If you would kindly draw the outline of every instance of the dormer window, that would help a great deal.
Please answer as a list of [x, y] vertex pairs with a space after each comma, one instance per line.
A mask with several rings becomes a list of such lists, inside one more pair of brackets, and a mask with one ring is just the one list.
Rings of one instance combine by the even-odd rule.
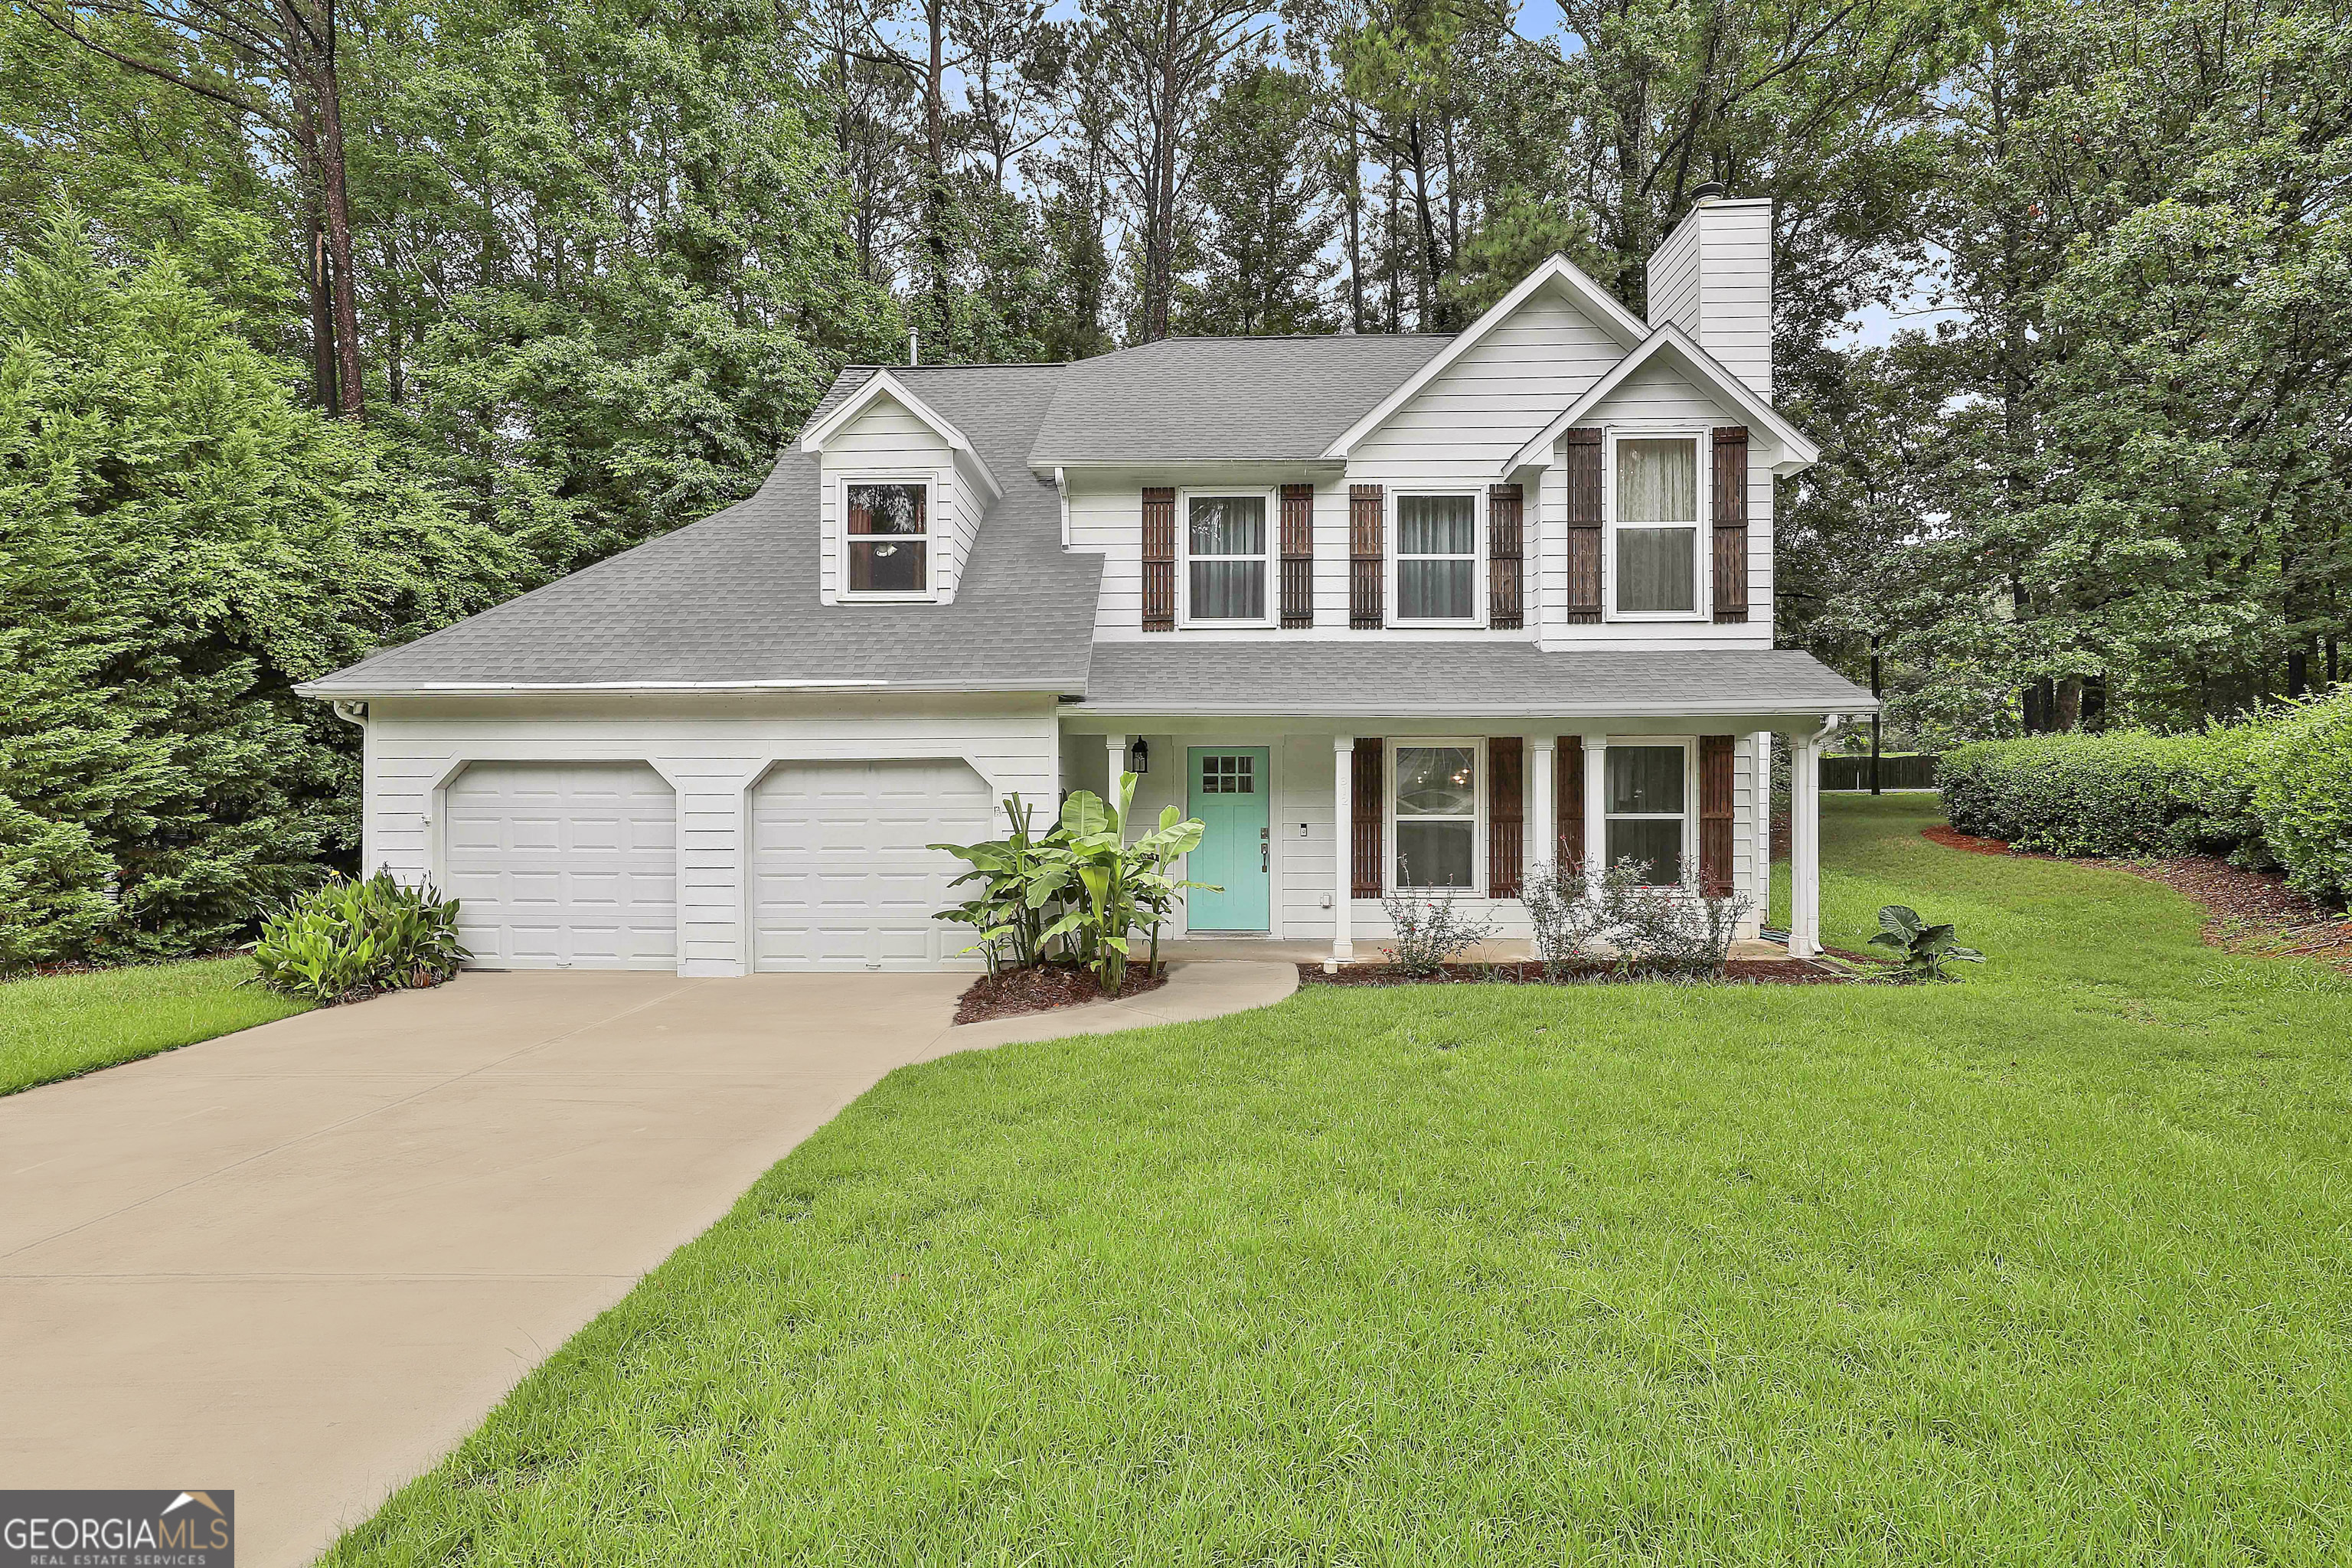
[[844, 553], [846, 596], [864, 598], [925, 597], [931, 595], [931, 486], [927, 480], [851, 480], [844, 483]]
[[1696, 435], [1652, 436], [1620, 436], [1614, 442], [1614, 538], [1611, 576], [1614, 615], [1625, 618], [1695, 618], [1700, 603], [1700, 488], [1699, 443]]
[[1187, 492], [1184, 498], [1185, 622], [1188, 626], [1262, 627], [1274, 624], [1270, 609], [1269, 496], [1265, 492], [1218, 493]]

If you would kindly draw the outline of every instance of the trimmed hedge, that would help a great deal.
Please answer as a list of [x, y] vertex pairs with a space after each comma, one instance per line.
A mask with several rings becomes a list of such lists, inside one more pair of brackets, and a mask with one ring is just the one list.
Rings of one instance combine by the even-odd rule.
[[2352, 895], [2352, 688], [2289, 706], [2258, 719], [2183, 736], [2136, 731], [2040, 736], [1958, 747], [1945, 755], [1940, 781], [1948, 816], [1958, 831], [2009, 840], [2020, 849], [2068, 856], [2119, 857], [2210, 852], [2252, 867], [2284, 866], [2291, 884], [2317, 900], [2340, 904]]

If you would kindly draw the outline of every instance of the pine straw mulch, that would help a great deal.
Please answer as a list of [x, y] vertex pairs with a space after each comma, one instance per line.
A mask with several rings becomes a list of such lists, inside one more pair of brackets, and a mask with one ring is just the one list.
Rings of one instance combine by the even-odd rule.
[[953, 1020], [957, 1026], [1049, 1011], [1100, 1001], [1129, 998], [1158, 989], [1167, 983], [1165, 964], [1158, 974], [1147, 974], [1140, 965], [1129, 967], [1116, 998], [1106, 997], [1094, 975], [1083, 967], [1055, 963], [1005, 971], [982, 977], [961, 994]]
[[[2332, 914], [2287, 886], [2282, 872], [2248, 870], [2210, 855], [2136, 860], [2096, 860], [2172, 888], [2202, 906], [2209, 915], [2201, 934], [2209, 944], [2229, 950], [2313, 957], [2342, 968], [2352, 969], [2352, 918]], [[2042, 859], [2063, 858], [2013, 849], [2006, 841], [1961, 834], [1945, 825], [1936, 825], [1921, 830], [1929, 840], [1962, 851]]]
[[[1448, 963], [1432, 975], [1414, 976], [1386, 963], [1350, 963], [1328, 973], [1318, 963], [1302, 963], [1297, 965], [1301, 985], [1381, 986], [1484, 984], [1599, 984], [1654, 981], [1665, 976], [1622, 972], [1611, 965], [1596, 963], [1567, 970], [1557, 981], [1548, 982], [1539, 961], [1509, 961], [1497, 963]], [[1790, 984], [1849, 984], [1880, 979], [1889, 965], [1860, 955], [1832, 950], [1824, 954], [1831, 962], [1797, 959], [1736, 959], [1728, 962], [1719, 983]]]

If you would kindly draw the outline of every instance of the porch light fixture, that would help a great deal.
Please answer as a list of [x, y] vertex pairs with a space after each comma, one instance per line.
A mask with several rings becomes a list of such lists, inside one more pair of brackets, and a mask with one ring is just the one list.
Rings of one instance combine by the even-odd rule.
[[1149, 771], [1149, 749], [1147, 742], [1141, 738], [1138, 738], [1130, 744], [1128, 754], [1129, 771], [1138, 775], [1147, 774]]

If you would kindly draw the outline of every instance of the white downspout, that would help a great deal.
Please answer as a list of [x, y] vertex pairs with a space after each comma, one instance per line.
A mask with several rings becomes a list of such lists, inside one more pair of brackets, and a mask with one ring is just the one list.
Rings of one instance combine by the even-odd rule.
[[364, 700], [331, 700], [331, 710], [335, 717], [361, 730], [362, 737], [362, 847], [359, 865], [363, 876], [377, 863], [373, 840], [373, 820], [369, 806], [369, 784], [373, 765], [371, 731]]

